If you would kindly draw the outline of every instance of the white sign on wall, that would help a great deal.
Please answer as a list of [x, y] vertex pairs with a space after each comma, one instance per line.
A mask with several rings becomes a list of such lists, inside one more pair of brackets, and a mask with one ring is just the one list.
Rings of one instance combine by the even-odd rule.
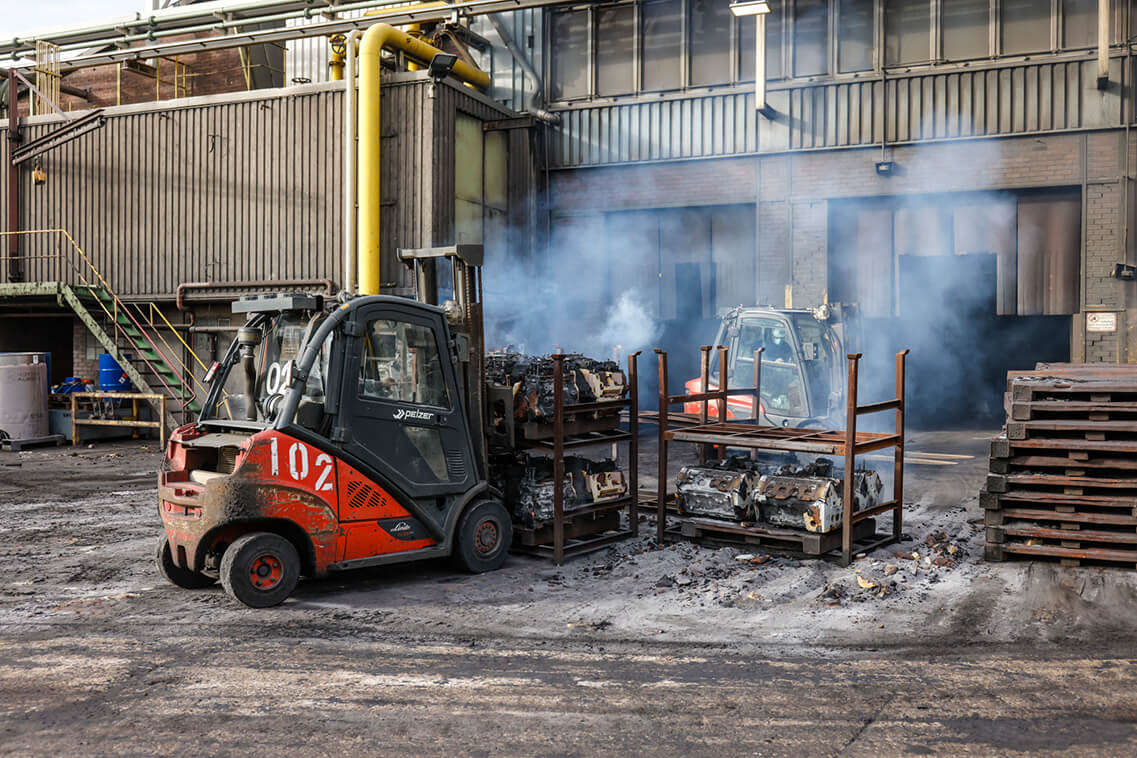
[[1087, 332], [1112, 332], [1116, 331], [1117, 316], [1115, 312], [1086, 312], [1086, 328]]

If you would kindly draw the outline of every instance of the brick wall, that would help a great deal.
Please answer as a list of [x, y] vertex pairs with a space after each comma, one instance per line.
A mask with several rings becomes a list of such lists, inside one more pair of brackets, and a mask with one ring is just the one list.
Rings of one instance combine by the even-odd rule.
[[791, 278], [791, 257], [789, 253], [790, 225], [789, 205], [785, 200], [776, 202], [760, 202], [758, 209], [758, 301], [765, 304], [781, 305], [784, 297], [784, 286]]
[[[103, 350], [85, 326], [78, 318], [73, 318], [73, 360], [72, 375], [98, 382], [98, 356]], [[91, 354], [94, 357], [88, 357], [88, 343], [92, 348]]]
[[694, 161], [561, 171], [552, 174], [550, 190], [553, 208], [558, 211], [621, 210], [753, 203], [756, 191], [756, 162], [753, 157]]
[[[176, 97], [197, 96], [246, 91], [248, 87], [239, 52], [236, 48], [181, 55], [173, 59], [161, 59], [157, 64], [158, 84], [153, 76], [134, 71], [124, 66], [120, 71], [118, 64], [96, 66], [79, 69], [67, 74], [63, 80], [67, 85], [90, 91], [87, 99], [61, 92], [59, 105], [62, 110], [67, 111], [170, 99]], [[170, 38], [166, 41], [201, 38], [211, 35], [198, 34]], [[28, 115], [28, 102], [25, 96], [20, 103], [20, 114]], [[179, 67], [176, 88], [174, 80], [175, 60]]]
[[816, 305], [823, 301], [827, 286], [827, 228], [828, 202], [823, 200], [792, 203], [792, 268], [793, 304], [798, 307]]

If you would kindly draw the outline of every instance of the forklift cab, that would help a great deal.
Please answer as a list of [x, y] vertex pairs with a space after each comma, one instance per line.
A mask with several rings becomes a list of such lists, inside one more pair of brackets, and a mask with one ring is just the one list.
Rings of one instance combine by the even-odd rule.
[[[198, 422], [181, 428], [170, 439], [167, 471], [160, 476], [160, 507], [166, 529], [157, 563], [169, 580], [186, 588], [218, 575], [232, 596], [251, 606], [274, 605], [289, 595], [300, 573], [316, 576], [343, 569], [449, 555], [464, 569], [477, 572], [497, 568], [504, 560], [512, 535], [510, 516], [489, 490], [480, 456], [480, 426], [468, 398], [471, 359], [467, 320], [453, 318], [454, 309], [394, 296], [361, 296], [326, 308], [320, 299], [305, 295], [278, 295], [239, 301], [233, 309], [249, 316], [223, 361], [209, 371], [210, 391]], [[280, 538], [291, 544], [292, 553], [280, 546]]]
[[[853, 308], [827, 305], [816, 309], [779, 309], [766, 306], [738, 307], [725, 314], [713, 344], [729, 347], [729, 388], [754, 387], [755, 353], [762, 347], [760, 379], [761, 384], [759, 418], [763, 424], [794, 427], [827, 426], [843, 412], [844, 385], [844, 359], [847, 340], [855, 340]], [[728, 403], [728, 415], [749, 418], [752, 412], [752, 398], [737, 395]], [[718, 387], [717, 367], [712, 366], [711, 383]], [[689, 392], [698, 392], [697, 379], [687, 383]]]

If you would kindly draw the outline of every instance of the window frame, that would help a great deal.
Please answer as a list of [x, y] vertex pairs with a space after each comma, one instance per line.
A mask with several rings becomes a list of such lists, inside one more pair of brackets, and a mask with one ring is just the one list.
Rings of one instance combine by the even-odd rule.
[[[645, 89], [643, 16], [642, 0], [616, 0], [596, 4], [565, 4], [556, 10], [581, 10], [588, 14], [587, 94], [550, 101], [567, 104], [594, 103], [599, 104], [659, 98], [682, 94], [701, 94], [750, 86], [754, 80], [740, 70], [742, 60], [740, 23], [754, 23], [750, 17], [736, 18], [730, 27], [728, 75], [722, 84], [692, 85], [693, 61], [691, 39], [693, 0], [679, 0], [681, 6], [679, 83], [677, 89]], [[986, 54], [967, 58], [948, 59], [944, 57], [944, 14], [949, 0], [926, 0], [929, 7], [928, 56], [917, 61], [885, 65], [885, 0], [863, 0], [872, 3], [872, 41], [871, 68], [854, 71], [840, 71], [841, 0], [826, 0], [828, 39], [824, 57], [829, 70], [824, 73], [797, 76], [793, 73], [797, 57], [795, 19], [798, 0], [785, 0], [772, 6], [771, 12], [780, 18], [780, 48], [776, 55], [779, 60], [781, 77], [767, 76], [767, 83], [783, 83], [854, 80], [881, 76], [890, 72], [953, 67], [968, 63], [991, 62], [1001, 59], [1015, 60], [1037, 55], [1086, 56], [1097, 46], [1066, 49], [1063, 43], [1066, 0], [1049, 0], [1049, 45], [1039, 51], [1007, 53], [1003, 31], [1004, 0], [987, 0], [987, 35]], [[598, 8], [632, 4], [634, 20], [632, 47], [633, 92], [616, 95], [603, 95], [598, 93]], [[1128, 12], [1122, 0], [1111, 0], [1111, 44], [1121, 44], [1126, 35], [1125, 23], [1137, 18], [1137, 12]], [[544, 67], [550, 91], [555, 51], [551, 47], [545, 56]], [[545, 13], [544, 23], [546, 40], [550, 39], [552, 13]]]

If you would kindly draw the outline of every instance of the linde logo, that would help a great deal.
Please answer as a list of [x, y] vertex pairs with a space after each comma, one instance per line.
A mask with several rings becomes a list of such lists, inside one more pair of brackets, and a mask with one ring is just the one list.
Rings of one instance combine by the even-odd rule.
[[403, 532], [408, 531], [412, 528], [408, 523], [404, 521], [399, 521], [391, 530], [391, 532]]
[[394, 412], [392, 418], [397, 421], [406, 420], [412, 420], [433, 421], [435, 413], [418, 410], [400, 408]]

